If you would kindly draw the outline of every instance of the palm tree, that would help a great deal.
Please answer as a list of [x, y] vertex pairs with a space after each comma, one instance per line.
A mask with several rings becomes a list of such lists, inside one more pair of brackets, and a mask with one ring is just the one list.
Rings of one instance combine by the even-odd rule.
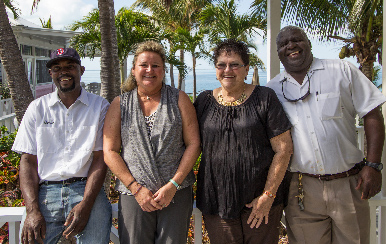
[[[200, 13], [200, 24], [201, 28], [205, 27], [210, 30], [209, 38], [209, 42], [214, 45], [223, 39], [236, 39], [244, 42], [251, 48], [257, 50], [257, 48], [252, 39], [255, 34], [260, 35], [259, 31], [265, 34], [267, 25], [266, 18], [260, 15], [251, 15], [247, 14], [237, 15], [237, 6], [234, 0], [220, 0], [217, 5], [210, 4]], [[264, 69], [264, 62], [254, 53], [250, 53], [250, 64], [256, 73], [258, 68]]]
[[[124, 75], [124, 64], [128, 56], [133, 50], [136, 44], [150, 39], [157, 40], [160, 38], [159, 28], [154, 26], [150, 18], [146, 15], [124, 7], [120, 9], [115, 17], [115, 24], [117, 32], [118, 52], [118, 59], [119, 57], [121, 84], [126, 77]], [[82, 21], [77, 21], [69, 27], [74, 31], [81, 29], [84, 33], [74, 36], [71, 40], [71, 46], [75, 47], [82, 56], [83, 57], [87, 56], [91, 58], [95, 57], [96, 52], [101, 50], [101, 37], [99, 25], [99, 9], [95, 9], [82, 19]]]
[[195, 71], [196, 65], [196, 59], [200, 57], [201, 56], [201, 52], [197, 52], [196, 49], [201, 46], [204, 39], [204, 32], [196, 32], [196, 33], [192, 35], [190, 31], [181, 27], [178, 27], [175, 33], [175, 38], [177, 41], [177, 45], [173, 47], [175, 49], [186, 50], [191, 53], [192, 57], [193, 69], [193, 101], [195, 101], [196, 97], [196, 69]]
[[259, 30], [265, 33], [267, 24], [266, 19], [259, 16], [246, 14], [238, 15], [237, 12], [237, 6], [234, 0], [220, 0], [217, 5], [210, 4], [201, 12], [200, 17], [200, 25], [208, 27], [211, 31], [209, 36], [212, 43], [216, 43], [222, 39], [235, 39], [243, 41], [247, 43], [252, 44], [251, 38], [256, 34], [260, 35]]
[[160, 32], [160, 28], [155, 26], [150, 18], [146, 15], [142, 13], [136, 12], [131, 9], [121, 8], [118, 13], [116, 18], [116, 22], [118, 41], [118, 53], [120, 64], [122, 74], [124, 63], [130, 53], [132, 53], [135, 47], [135, 44], [148, 40], [154, 40], [159, 41], [162, 37]]
[[[153, 16], [158, 22], [158, 23], [167, 33], [174, 32], [178, 29], [177, 28], [181, 27], [190, 31], [197, 25], [198, 16], [201, 11], [207, 4], [213, 2], [210, 0], [182, 0], [176, 1], [166, 0], [137, 0], [134, 4], [134, 6], [138, 6], [151, 11]], [[184, 78], [185, 71], [183, 71], [179, 66], [179, 73], [178, 88], [181, 89], [181, 85]], [[184, 63], [184, 50], [180, 48], [180, 61]], [[173, 39], [168, 39], [170, 46], [174, 47]], [[170, 66], [171, 75], [173, 70], [173, 65]], [[171, 56], [174, 56], [174, 53], [171, 53]], [[173, 84], [173, 77], [171, 77]], [[170, 49], [174, 51], [174, 48]]]
[[[0, 58], [6, 72], [8, 84], [13, 102], [17, 120], [20, 123], [29, 104], [34, 98], [28, 81], [20, 51], [14, 34], [11, 27], [6, 10], [7, 6], [13, 13], [15, 18], [17, 18], [17, 10], [12, 4], [11, 0], [0, 0]], [[34, 0], [33, 7], [40, 1]]]
[[[362, 72], [372, 81], [374, 77], [374, 63], [377, 59], [381, 63], [381, 58], [383, 6], [383, 1], [379, 0], [282, 0], [282, 12], [283, 20], [302, 27], [310, 34], [318, 36], [320, 40], [325, 40], [332, 38], [343, 41], [344, 45], [339, 55], [340, 58], [355, 56]], [[255, 12], [261, 12], [264, 7], [265, 0], [255, 0], [254, 8]]]
[[101, 43], [101, 70], [100, 74], [101, 82], [101, 95], [105, 98], [110, 102], [117, 96], [120, 94], [120, 79], [119, 64], [118, 51], [117, 36], [116, 32], [115, 23], [114, 0], [98, 0], [99, 16], [100, 23]]

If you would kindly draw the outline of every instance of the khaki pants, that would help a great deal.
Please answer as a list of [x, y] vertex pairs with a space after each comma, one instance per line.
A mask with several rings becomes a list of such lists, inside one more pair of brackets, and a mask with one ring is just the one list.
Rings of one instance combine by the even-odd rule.
[[298, 194], [298, 174], [294, 172], [290, 185], [289, 200], [288, 205], [285, 209], [288, 236], [290, 244], [369, 244], [370, 220], [368, 200], [360, 200], [361, 192], [355, 189], [357, 182], [358, 175], [348, 177], [329, 181], [324, 181], [311, 177], [303, 176], [302, 181], [304, 192], [304, 211], [300, 211], [298, 203], [298, 198], [294, 197]]

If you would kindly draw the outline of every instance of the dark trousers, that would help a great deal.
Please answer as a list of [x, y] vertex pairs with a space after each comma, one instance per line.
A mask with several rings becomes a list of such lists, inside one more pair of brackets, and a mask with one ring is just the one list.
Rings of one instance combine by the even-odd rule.
[[279, 239], [280, 221], [283, 211], [283, 205], [281, 204], [271, 208], [269, 215], [269, 220], [268, 224], [265, 224], [265, 218], [257, 230], [256, 228], [251, 229], [247, 222], [252, 209], [245, 207], [242, 211], [240, 217], [236, 219], [223, 219], [216, 215], [203, 215], [206, 229], [207, 229], [211, 244], [277, 244]]

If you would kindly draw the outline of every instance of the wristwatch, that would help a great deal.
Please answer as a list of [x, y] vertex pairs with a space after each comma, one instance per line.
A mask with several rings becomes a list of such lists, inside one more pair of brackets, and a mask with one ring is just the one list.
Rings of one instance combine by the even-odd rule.
[[370, 162], [366, 160], [365, 162], [365, 166], [368, 166], [373, 168], [380, 172], [383, 168], [383, 164], [381, 163], [376, 163]]

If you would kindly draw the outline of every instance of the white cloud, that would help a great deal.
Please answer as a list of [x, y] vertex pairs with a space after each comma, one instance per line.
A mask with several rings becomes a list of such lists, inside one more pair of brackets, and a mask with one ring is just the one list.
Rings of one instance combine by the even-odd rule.
[[31, 14], [32, 0], [18, 0], [15, 4], [21, 11], [21, 17], [40, 26], [41, 24], [39, 18], [43, 19], [45, 21], [49, 20], [50, 15], [52, 20], [52, 25], [54, 29], [63, 30], [67, 26], [71, 24], [75, 21], [80, 20], [92, 10], [92, 9], [97, 8], [97, 1], [79, 0], [41, 0], [36, 10]]

